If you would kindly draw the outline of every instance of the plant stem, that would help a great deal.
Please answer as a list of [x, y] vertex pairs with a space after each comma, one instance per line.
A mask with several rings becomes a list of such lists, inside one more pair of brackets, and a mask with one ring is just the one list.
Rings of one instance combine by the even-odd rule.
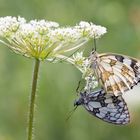
[[33, 72], [32, 86], [30, 98], [29, 105], [29, 109], [28, 124], [28, 132], [27, 137], [28, 139], [26, 140], [32, 140], [33, 138], [33, 129], [34, 117], [35, 103], [36, 92], [37, 86], [38, 75], [39, 71], [39, 67], [40, 61], [37, 59], [35, 59], [34, 71]]

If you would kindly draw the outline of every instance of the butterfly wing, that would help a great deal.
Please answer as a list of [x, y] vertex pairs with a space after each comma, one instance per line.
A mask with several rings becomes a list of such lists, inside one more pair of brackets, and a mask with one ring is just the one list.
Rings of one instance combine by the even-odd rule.
[[94, 92], [86, 95], [88, 96], [86, 97], [88, 100], [86, 104], [83, 104], [84, 108], [91, 114], [102, 120], [110, 123], [122, 125], [126, 124], [130, 122], [130, 118], [128, 109], [126, 104], [122, 96], [116, 96], [112, 94], [106, 94], [104, 90], [97, 91], [96, 93]]
[[126, 91], [134, 87], [140, 80], [140, 61], [137, 60], [133, 58], [131, 58], [127, 56], [115, 54], [100, 54], [97, 63], [96, 72], [99, 76], [99, 79], [103, 87], [107, 93], [113, 93], [116, 95], [118, 95], [125, 92]]

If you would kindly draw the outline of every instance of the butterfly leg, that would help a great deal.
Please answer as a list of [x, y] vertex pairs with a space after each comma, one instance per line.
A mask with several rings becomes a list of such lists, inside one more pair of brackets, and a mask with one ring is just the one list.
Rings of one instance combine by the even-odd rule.
[[78, 95], [80, 91], [79, 90], [81, 82], [81, 79], [78, 83], [78, 85], [76, 89], [76, 91], [77, 95]]

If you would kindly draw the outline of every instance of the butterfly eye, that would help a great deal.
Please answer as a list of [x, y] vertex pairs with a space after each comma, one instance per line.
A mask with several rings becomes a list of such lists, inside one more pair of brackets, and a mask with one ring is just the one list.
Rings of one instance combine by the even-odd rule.
[[74, 106], [78, 106], [78, 100], [75, 100], [74, 102]]
[[84, 103], [84, 99], [82, 98], [80, 98], [74, 101], [74, 106], [78, 106]]

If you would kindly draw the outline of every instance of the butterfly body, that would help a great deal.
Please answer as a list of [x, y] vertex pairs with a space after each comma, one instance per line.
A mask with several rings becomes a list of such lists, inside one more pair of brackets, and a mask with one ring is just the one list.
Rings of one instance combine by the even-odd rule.
[[74, 105], [77, 106], [81, 105], [92, 115], [93, 115], [98, 118], [102, 120], [110, 123], [123, 125], [129, 123], [130, 119], [129, 112], [127, 106], [125, 102], [121, 96], [116, 96], [112, 94], [106, 94], [104, 90], [102, 89], [99, 90], [88, 94], [87, 92], [81, 93], [80, 94], [80, 98], [74, 102]]

